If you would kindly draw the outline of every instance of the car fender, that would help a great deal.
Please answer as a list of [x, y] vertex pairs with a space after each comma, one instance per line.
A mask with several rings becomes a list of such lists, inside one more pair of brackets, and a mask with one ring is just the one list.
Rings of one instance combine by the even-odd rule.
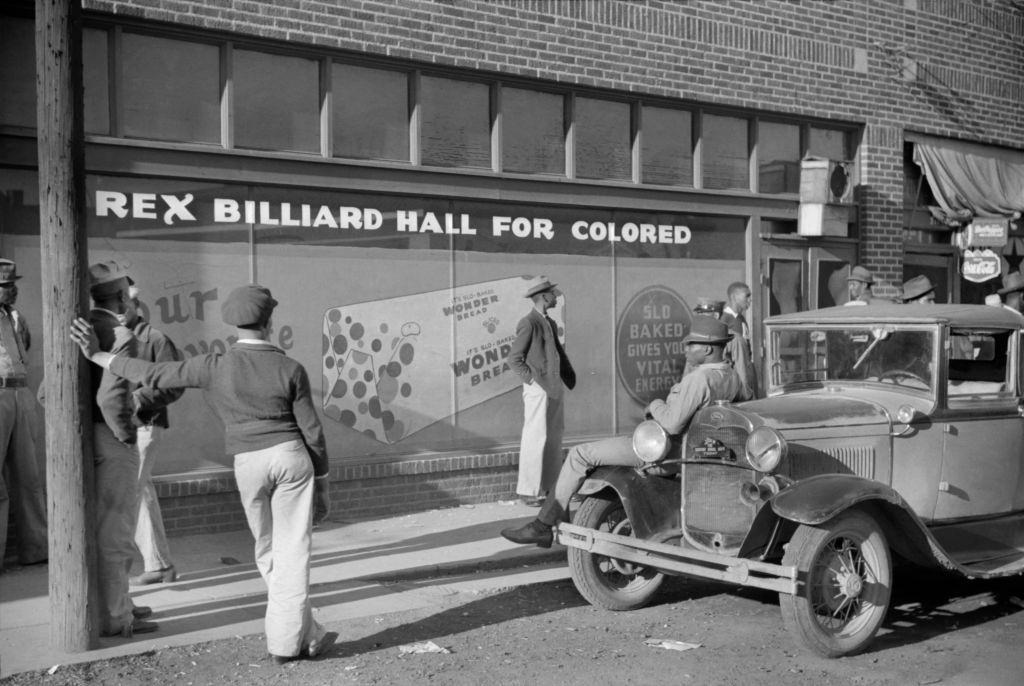
[[902, 496], [886, 484], [854, 475], [842, 474], [825, 474], [805, 478], [782, 490], [770, 500], [771, 509], [782, 518], [802, 524], [817, 525], [829, 520], [837, 514], [859, 503], [866, 501], [882, 501], [910, 512]]
[[663, 541], [671, 535], [680, 535], [680, 517], [681, 487], [679, 479], [645, 473], [630, 467], [600, 467], [591, 473], [578, 492], [581, 496], [598, 495], [605, 491], [613, 491], [622, 503], [633, 530], [633, 535], [641, 539]]

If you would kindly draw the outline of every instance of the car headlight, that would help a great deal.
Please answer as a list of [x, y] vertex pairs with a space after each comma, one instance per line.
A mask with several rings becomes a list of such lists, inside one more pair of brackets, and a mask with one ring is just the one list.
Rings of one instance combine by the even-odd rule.
[[633, 432], [632, 445], [635, 454], [642, 461], [649, 464], [656, 463], [665, 457], [669, 451], [670, 443], [668, 434], [660, 424], [653, 420], [647, 420], [640, 423]]
[[777, 467], [786, 453], [787, 447], [785, 440], [776, 430], [766, 426], [761, 426], [754, 430], [747, 439], [745, 446], [746, 459], [755, 470], [761, 472], [771, 472]]

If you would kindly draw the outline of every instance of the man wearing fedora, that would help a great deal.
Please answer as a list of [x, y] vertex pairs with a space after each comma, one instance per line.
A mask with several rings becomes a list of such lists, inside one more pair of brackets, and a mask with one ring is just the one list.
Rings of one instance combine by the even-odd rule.
[[849, 299], [845, 304], [849, 306], [866, 305], [871, 303], [873, 298], [872, 289], [874, 281], [872, 273], [863, 266], [858, 265], [853, 267], [847, 280], [848, 287]]
[[[732, 337], [725, 347], [724, 352], [724, 359], [731, 362], [740, 379], [743, 389], [737, 400], [745, 401], [755, 398], [756, 381], [749, 355], [749, 347], [739, 334], [732, 330]], [[700, 297], [693, 309], [694, 315], [703, 315], [721, 319], [724, 311], [725, 302], [710, 298]], [[684, 374], [688, 373], [691, 369], [689, 362], [684, 368]]]
[[[134, 634], [155, 631], [159, 625], [145, 620], [153, 611], [147, 607], [135, 607], [129, 595], [129, 571], [135, 550], [134, 535], [138, 503], [139, 456], [137, 450], [137, 428], [133, 420], [134, 406], [130, 382], [103, 369], [92, 368], [93, 423], [98, 566], [101, 624], [101, 635], [131, 638]], [[130, 278], [122, 265], [112, 259], [92, 264], [89, 268], [89, 289], [93, 304], [88, 318], [98, 340], [99, 350], [131, 357], [137, 356], [139, 344], [125, 324], [128, 317]]]
[[256, 565], [268, 589], [265, 619], [266, 642], [273, 661], [279, 665], [301, 657], [315, 657], [332, 644], [338, 634], [327, 631], [314, 619], [309, 594], [309, 573], [314, 509], [323, 517], [329, 512], [329, 464], [322, 427], [313, 404], [308, 376], [303, 366], [269, 342], [274, 308], [278, 305], [269, 290], [255, 283], [231, 290], [221, 307], [222, 322], [235, 328], [237, 339], [226, 352], [195, 356], [184, 361], [155, 363], [99, 350], [95, 333], [86, 321], [79, 319], [72, 324], [72, 338], [90, 361], [112, 374], [155, 389], [198, 388], [205, 390], [207, 398], [225, 425], [225, 450], [234, 456], [234, 472], [242, 504], [253, 537]]
[[9, 518], [13, 504], [15, 530], [17, 538], [19, 564], [26, 565], [42, 563], [48, 560], [48, 549], [44, 479], [41, 472], [32, 431], [36, 402], [28, 388], [27, 377], [28, 353], [31, 342], [29, 330], [19, 311], [14, 307], [18, 293], [17, 282], [20, 278], [15, 262], [0, 257], [0, 573], [3, 569]]
[[[687, 362], [693, 369], [674, 385], [665, 400], [656, 399], [647, 406], [644, 413], [657, 422], [671, 437], [680, 436], [685, 433], [695, 412], [718, 400], [733, 401], [742, 393], [742, 384], [731, 364], [723, 360], [723, 350], [732, 335], [725, 323], [707, 316], [694, 316], [690, 332], [683, 340]], [[565, 517], [570, 501], [591, 471], [600, 466], [640, 467], [644, 463], [633, 453], [631, 436], [619, 436], [576, 446], [571, 450], [558, 476], [553, 495], [545, 502], [536, 519], [521, 527], [503, 529], [500, 534], [511, 542], [549, 547], [553, 540], [553, 527]]]
[[534, 303], [531, 311], [519, 321], [509, 357], [510, 366], [520, 377], [523, 383], [524, 420], [520, 448], [517, 493], [526, 505], [539, 506], [554, 483], [562, 463], [562, 439], [564, 428], [564, 388], [572, 389], [575, 385], [575, 373], [564, 349], [559, 340], [555, 322], [547, 315], [547, 311], [557, 305], [559, 293], [547, 278], [542, 277], [524, 293]]
[[900, 298], [903, 304], [917, 303], [918, 304], [935, 304], [935, 288], [928, 277], [924, 275], [919, 275], [909, 280], [903, 284], [902, 290]]
[[999, 295], [1005, 296], [1003, 306], [1020, 314], [1024, 314], [1024, 275], [1019, 271], [1007, 273], [1003, 280], [1003, 287], [998, 292]]

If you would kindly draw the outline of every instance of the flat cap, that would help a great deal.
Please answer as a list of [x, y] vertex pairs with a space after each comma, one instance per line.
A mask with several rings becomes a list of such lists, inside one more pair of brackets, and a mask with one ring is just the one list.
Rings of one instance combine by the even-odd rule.
[[121, 264], [114, 260], [107, 260], [92, 264], [89, 268], [89, 289], [92, 297], [97, 298], [112, 295], [134, 284], [126, 269]]
[[272, 296], [270, 290], [257, 284], [250, 284], [236, 288], [230, 292], [221, 307], [222, 320], [226, 324], [242, 328], [250, 328], [262, 326], [269, 318], [278, 303]]

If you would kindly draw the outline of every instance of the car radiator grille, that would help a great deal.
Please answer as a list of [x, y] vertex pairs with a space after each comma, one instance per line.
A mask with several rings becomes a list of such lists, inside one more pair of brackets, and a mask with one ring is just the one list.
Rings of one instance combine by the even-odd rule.
[[706, 439], [714, 439], [729, 448], [729, 456], [719, 461], [685, 462], [683, 466], [683, 501], [682, 516], [685, 534], [691, 543], [707, 550], [726, 553], [735, 552], [746, 535], [757, 512], [757, 506], [742, 499], [742, 484], [757, 481], [757, 474], [745, 464], [744, 448], [748, 433], [743, 427], [729, 426], [705, 426], [692, 427], [687, 437], [687, 457], [693, 457], [693, 447], [704, 444]]

